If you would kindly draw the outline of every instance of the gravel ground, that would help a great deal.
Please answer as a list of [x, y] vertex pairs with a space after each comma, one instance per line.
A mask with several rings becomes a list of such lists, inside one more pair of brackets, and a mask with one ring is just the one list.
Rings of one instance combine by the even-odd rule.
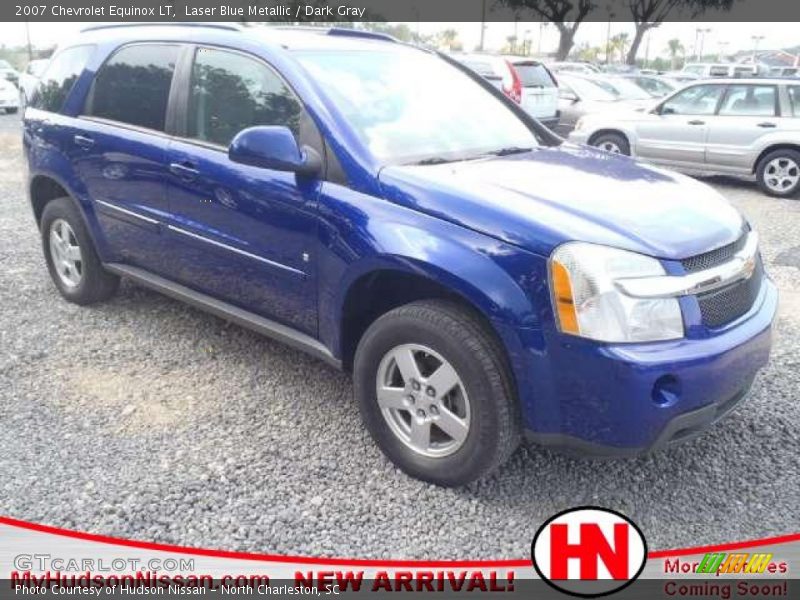
[[407, 478], [384, 459], [360, 425], [349, 378], [295, 351], [134, 285], [124, 284], [118, 297], [105, 305], [84, 309], [62, 301], [49, 281], [23, 188], [24, 171], [15, 116], [0, 117], [0, 198], [0, 418], [0, 514], [114, 536], [234, 550], [345, 556], [458, 559], [526, 557], [533, 533], [545, 518], [564, 508], [589, 502], [622, 510], [643, 528], [652, 549], [736, 540], [799, 531], [800, 448], [799, 425], [800, 355], [800, 202], [764, 198], [752, 184], [709, 180], [743, 210], [761, 232], [765, 259], [783, 294], [772, 361], [756, 382], [749, 401], [699, 439], [646, 458], [599, 463], [566, 458], [538, 448], [524, 448], [495, 476], [465, 489], [444, 490]]

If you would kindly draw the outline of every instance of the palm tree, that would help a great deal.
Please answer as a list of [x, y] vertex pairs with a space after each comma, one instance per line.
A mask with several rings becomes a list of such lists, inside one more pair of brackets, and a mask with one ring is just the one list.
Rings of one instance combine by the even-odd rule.
[[668, 50], [670, 55], [670, 59], [671, 71], [676, 69], [677, 58], [679, 54], [682, 55], [685, 53], [685, 49], [683, 45], [679, 39], [675, 38], [668, 41]]
[[624, 62], [625, 55], [628, 42], [629, 34], [624, 32], [614, 35], [610, 40], [609, 48], [611, 56], [613, 56], [614, 52], [619, 52], [620, 58], [620, 62]]
[[447, 29], [438, 33], [438, 36], [440, 45], [448, 49], [450, 49], [455, 43], [458, 36], [458, 32], [454, 29]]

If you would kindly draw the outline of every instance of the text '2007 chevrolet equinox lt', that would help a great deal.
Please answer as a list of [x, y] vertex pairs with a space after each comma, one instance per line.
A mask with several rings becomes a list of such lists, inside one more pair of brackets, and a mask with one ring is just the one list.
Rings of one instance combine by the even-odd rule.
[[594, 455], [631, 456], [695, 434], [733, 408], [768, 358], [777, 291], [763, 269], [755, 230], [717, 192], [693, 179], [594, 149], [566, 145], [480, 77], [445, 57], [373, 34], [332, 29], [311, 31], [217, 25], [95, 26], [56, 53], [24, 117], [24, 143], [30, 170], [30, 197], [51, 278], [66, 300], [84, 305], [110, 298], [123, 276], [305, 350], [351, 373], [364, 423], [385, 454], [408, 474], [443, 485], [460, 485], [491, 472], [510, 456], [522, 439]]

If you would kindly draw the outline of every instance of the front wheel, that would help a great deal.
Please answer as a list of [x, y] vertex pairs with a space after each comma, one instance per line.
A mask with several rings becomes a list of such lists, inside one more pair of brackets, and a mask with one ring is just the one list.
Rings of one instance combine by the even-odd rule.
[[630, 146], [627, 140], [623, 135], [615, 133], [608, 133], [600, 135], [593, 140], [591, 144], [593, 146], [613, 154], [622, 154], [628, 156], [630, 155]]
[[756, 170], [756, 178], [761, 189], [769, 195], [777, 197], [786, 197], [793, 196], [800, 188], [800, 152], [789, 149], [780, 149], [767, 154], [759, 163]]
[[365, 333], [356, 352], [354, 367], [355, 391], [362, 417], [369, 431], [386, 456], [405, 472], [414, 477], [443, 486], [464, 485], [489, 473], [505, 462], [519, 444], [520, 424], [511, 381], [502, 351], [484, 324], [471, 312], [454, 303], [442, 301], [425, 301], [408, 304], [393, 310], [376, 320]]

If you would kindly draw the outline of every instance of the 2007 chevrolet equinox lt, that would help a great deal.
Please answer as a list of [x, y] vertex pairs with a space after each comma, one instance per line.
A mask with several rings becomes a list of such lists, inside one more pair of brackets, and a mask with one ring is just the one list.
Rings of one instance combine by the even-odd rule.
[[386, 456], [410, 475], [442, 485], [462, 485], [494, 470], [510, 456], [523, 438], [583, 454], [621, 456], [640, 454], [697, 434], [738, 404], [767, 360], [778, 292], [762, 267], [756, 232], [720, 194], [694, 179], [599, 150], [565, 144], [473, 72], [443, 56], [376, 34], [348, 30], [186, 25], [92, 26], [71, 44], [58, 49], [24, 116], [24, 143], [30, 172], [29, 193], [50, 275], [65, 300], [84, 305], [109, 299], [122, 276], [271, 336], [351, 372], [363, 422]]

